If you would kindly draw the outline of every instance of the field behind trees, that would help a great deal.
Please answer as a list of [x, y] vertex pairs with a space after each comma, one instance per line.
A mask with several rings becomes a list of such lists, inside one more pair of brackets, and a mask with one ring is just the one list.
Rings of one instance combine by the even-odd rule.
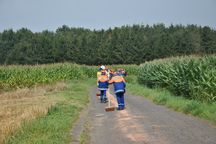
[[196, 54], [200, 55], [205, 54], [211, 54], [216, 52], [216, 31], [207, 26], [203, 27], [195, 25], [189, 25], [185, 26], [181, 25], [172, 25], [166, 28], [164, 24], [156, 24], [152, 26], [146, 25], [138, 25], [117, 27], [112, 29], [103, 30], [92, 30], [81, 28], [71, 28], [65, 25], [59, 28], [54, 32], [45, 30], [41, 32], [37, 32], [33, 33], [30, 29], [23, 28], [17, 31], [13, 31], [12, 29], [6, 30], [0, 33], [0, 64], [40, 64], [62, 62], [71, 62], [79, 64], [95, 65], [102, 64], [138, 64], [155, 59], [173, 56]]

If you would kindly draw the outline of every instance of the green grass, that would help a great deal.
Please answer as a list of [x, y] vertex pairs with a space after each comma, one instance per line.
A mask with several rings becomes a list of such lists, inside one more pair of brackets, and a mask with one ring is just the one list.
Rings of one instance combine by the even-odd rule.
[[130, 93], [146, 97], [154, 102], [154, 103], [162, 105], [166, 105], [165, 106], [174, 110], [200, 117], [201, 118], [208, 120], [216, 124], [216, 103], [208, 103], [202, 102], [195, 100], [190, 100], [180, 96], [176, 96], [172, 94], [167, 90], [159, 88], [156, 88], [152, 89], [144, 86], [137, 83], [128, 83], [127, 85], [127, 89]]
[[84, 128], [80, 136], [80, 144], [85, 144], [89, 143], [90, 138], [89, 134], [90, 128], [89, 122], [87, 122], [84, 124]]
[[37, 119], [30, 122], [24, 123], [21, 128], [17, 130], [14, 134], [7, 139], [6, 143], [9, 144], [62, 144], [69, 143], [71, 140], [70, 131], [74, 123], [78, 118], [79, 117], [79, 113], [85, 106], [88, 102], [89, 101], [88, 97], [89, 91], [90, 86], [94, 84], [94, 80], [90, 79], [88, 81], [74, 80], [68, 82], [68, 88], [65, 90], [61, 92], [56, 93], [55, 95], [60, 97], [64, 97], [64, 100], [55, 105], [51, 108], [46, 116]]

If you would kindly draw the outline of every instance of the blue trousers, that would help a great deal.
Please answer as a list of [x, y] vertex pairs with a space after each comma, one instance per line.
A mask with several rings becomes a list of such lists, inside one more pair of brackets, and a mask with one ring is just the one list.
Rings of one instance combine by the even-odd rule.
[[119, 92], [117, 93], [116, 94], [117, 101], [118, 103], [118, 107], [121, 108], [125, 108], [124, 94], [124, 92]]
[[101, 90], [100, 93], [101, 91], [101, 95], [100, 96], [102, 97], [100, 97], [102, 101], [103, 100], [106, 99], [106, 90]]

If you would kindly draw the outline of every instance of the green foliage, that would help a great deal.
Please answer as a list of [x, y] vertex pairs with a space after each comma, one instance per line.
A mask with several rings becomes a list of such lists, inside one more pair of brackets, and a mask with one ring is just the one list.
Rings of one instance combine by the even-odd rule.
[[136, 83], [137, 81], [137, 76], [135, 75], [129, 75], [125, 77], [126, 82], [129, 83]]
[[137, 65], [109, 65], [106, 67], [116, 70], [120, 68], [125, 69], [125, 71], [126, 71], [128, 75], [137, 75], [139, 70], [139, 66]]
[[104, 64], [139, 64], [154, 59], [174, 56], [196, 54], [211, 54], [216, 52], [216, 31], [208, 27], [202, 27], [194, 25], [189, 25], [185, 26], [181, 25], [172, 25], [166, 28], [164, 24], [157, 24], [152, 26], [146, 25], [138, 25], [117, 27], [113, 29], [92, 31], [88, 29], [80, 28], [71, 28], [65, 25], [59, 28], [54, 32], [46, 31], [34, 33], [27, 29], [23, 28], [15, 32], [12, 29], [3, 31], [0, 35], [0, 64], [4, 64], [8, 65], [13, 64], [41, 64], [61, 62], [71, 62], [79, 64], [95, 65]]
[[81, 79], [89, 77], [93, 77], [93, 72], [96, 76], [96, 68], [90, 68], [87, 66], [82, 66], [74, 64], [65, 63], [63, 64], [52, 64], [48, 65], [28, 66], [8, 66], [0, 67], [0, 88], [5, 88], [10, 87], [8, 88], [24, 87], [28, 87], [32, 86], [36, 84], [47, 83], [49, 83], [60, 80], [75, 79]]
[[[98, 67], [94, 66], [79, 65], [75, 64], [67, 63], [60, 63], [56, 64], [39, 65], [31, 66], [1, 66], [0, 69], [0, 89], [28, 87], [30, 87], [37, 84], [45, 84], [61, 80], [76, 79], [96, 78], [97, 70], [98, 72]], [[138, 66], [134, 65], [115, 65], [111, 66], [108, 66], [114, 69], [120, 68], [124, 68], [128, 73], [128, 75], [135, 74], [137, 74], [138, 70]]]
[[137, 83], [132, 83], [134, 84], [128, 83], [127, 85], [127, 89], [130, 93], [146, 97], [156, 103], [162, 105], [164, 105], [170, 108], [187, 114], [191, 114], [211, 121], [216, 124], [216, 113], [215, 108], [216, 110], [216, 104], [215, 102], [209, 103], [201, 102], [197, 100], [190, 100], [180, 96], [177, 96], [169, 92], [168, 90], [159, 88], [154, 88], [154, 89], [141, 85]]
[[202, 111], [200, 105], [200, 103], [196, 101], [190, 101], [188, 102], [184, 105], [182, 109], [184, 113], [189, 114], [187, 113], [192, 113], [193, 115], [197, 115], [201, 113]]
[[139, 82], [146, 85], [150, 87], [162, 87], [168, 89], [177, 95], [182, 95], [188, 98], [211, 102], [216, 101], [216, 88], [215, 90], [216, 82], [216, 56], [212, 56], [198, 57], [190, 56], [192, 57], [182, 57], [166, 59], [162, 60], [158, 60], [146, 63], [141, 65], [138, 77]]
[[158, 95], [153, 99], [154, 102], [158, 104], [165, 105], [168, 100], [168, 95], [167, 97], [166, 93], [162, 93]]

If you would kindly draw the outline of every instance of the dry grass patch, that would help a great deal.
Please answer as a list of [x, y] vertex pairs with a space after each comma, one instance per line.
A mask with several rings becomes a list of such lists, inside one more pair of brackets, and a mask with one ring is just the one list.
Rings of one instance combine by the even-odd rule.
[[51, 95], [51, 93], [55, 92], [60, 91], [66, 88], [66, 84], [64, 82], [60, 82], [55, 84], [46, 86], [44, 85], [39, 86], [32, 88], [28, 88], [18, 89], [12, 92], [8, 92], [2, 93], [0, 95], [0, 143], [4, 143], [4, 141], [7, 136], [12, 134], [15, 130], [16, 129], [21, 126], [21, 124], [25, 121], [29, 121], [36, 118], [40, 116], [46, 115], [50, 107], [63, 99], [63, 97], [56, 97], [55, 95]]

